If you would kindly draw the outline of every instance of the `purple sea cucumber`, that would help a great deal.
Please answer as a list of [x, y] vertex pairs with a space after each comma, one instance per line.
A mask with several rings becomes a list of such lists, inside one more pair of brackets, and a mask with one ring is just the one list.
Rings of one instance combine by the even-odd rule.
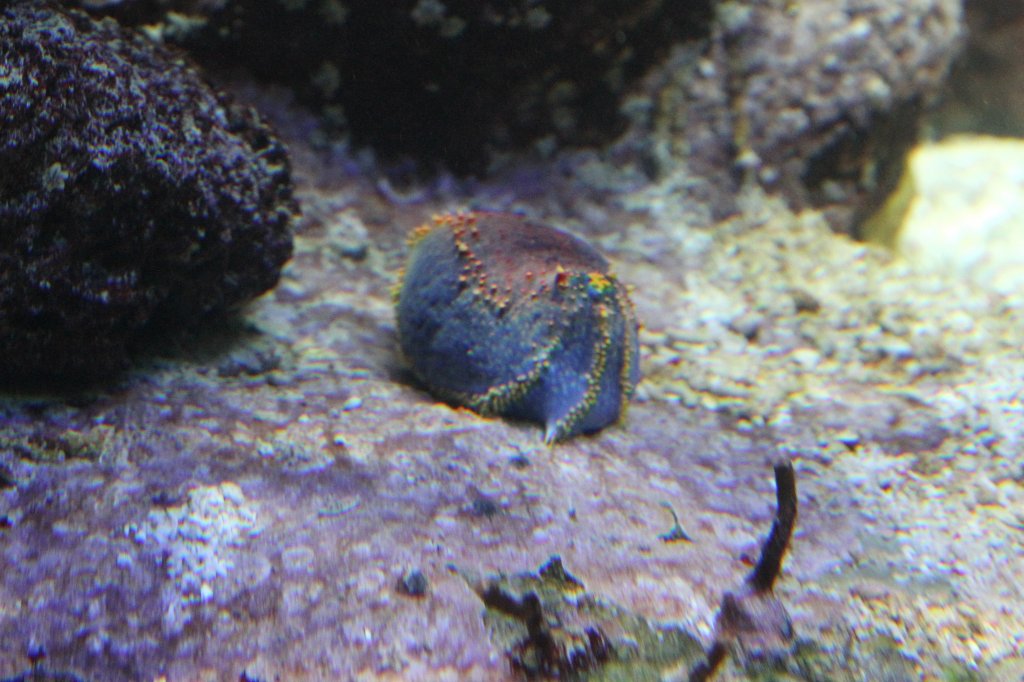
[[636, 315], [624, 287], [609, 271], [608, 263], [591, 245], [570, 234], [511, 214], [472, 212], [441, 215], [411, 233], [409, 261], [395, 295], [401, 349], [417, 377], [438, 397], [487, 415], [500, 415], [542, 423], [548, 443], [599, 430], [620, 418], [639, 378]]

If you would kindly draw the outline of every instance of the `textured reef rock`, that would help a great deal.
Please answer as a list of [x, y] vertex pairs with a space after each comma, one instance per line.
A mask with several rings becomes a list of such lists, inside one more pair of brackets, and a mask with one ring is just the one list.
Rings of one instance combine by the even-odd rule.
[[484, 619], [493, 642], [505, 651], [511, 668], [525, 679], [658, 679], [664, 669], [674, 667], [685, 669], [700, 658], [701, 652], [698, 640], [680, 627], [657, 626], [587, 592], [585, 585], [565, 569], [559, 556], [554, 556], [536, 572], [489, 576], [463, 575], [467, 583], [480, 598], [486, 608]]
[[272, 287], [291, 251], [290, 222], [295, 210], [287, 160], [282, 145], [252, 110], [236, 106], [210, 89], [181, 57], [108, 21], [98, 22], [77, 11], [63, 12], [47, 4], [25, 2], [6, 7], [0, 16], [0, 211], [0, 375], [96, 375], [121, 365], [127, 347], [149, 324], [180, 322], [232, 307]]
[[[53, 396], [0, 395], [0, 679], [166, 680], [521, 680], [530, 673], [580, 666], [580, 680], [636, 679], [640, 664], [656, 679], [685, 680], [698, 657], [713, 665], [726, 649], [716, 680], [1020, 680], [1024, 623], [1024, 414], [1020, 399], [1024, 376], [1024, 296], [993, 294], [835, 233], [819, 209], [794, 213], [777, 194], [766, 160], [736, 174], [736, 106], [752, 99], [737, 79], [737, 98], [715, 98], [728, 79], [725, 36], [716, 33], [706, 46], [679, 49], [628, 108], [641, 135], [600, 152], [559, 153], [548, 165], [511, 163], [483, 179], [417, 183], [398, 198], [340, 144], [327, 153], [312, 141], [316, 122], [281, 90], [244, 83], [236, 91], [258, 101], [289, 145], [303, 212], [281, 284], [246, 310], [247, 334], [199, 338], [184, 354], [143, 358], [116, 388]], [[549, 447], [534, 427], [434, 402], [401, 365], [391, 291], [407, 254], [407, 231], [435, 215], [469, 207], [509, 212], [580, 235], [609, 258], [623, 281], [633, 283], [643, 377], [624, 423]], [[766, 37], [801, 26], [811, 9], [833, 17], [835, 30], [870, 16], [869, 42], [904, 35], [910, 47], [885, 54], [901, 80], [929, 87], [914, 65], [941, 64], [952, 48], [919, 20], [944, 3], [907, 0], [883, 12], [877, 3], [790, 3], [792, 18], [764, 23]], [[777, 585], [751, 566], [774, 516], [770, 463], [790, 459], [800, 486], [800, 521]], [[778, 63], [823, 51], [836, 35], [810, 32], [779, 44]], [[821, 108], [842, 90], [809, 60], [803, 80]], [[827, 121], [794, 137], [814, 150], [836, 130]], [[657, 168], [616, 166], [644, 143]], [[930, 35], [934, 60], [915, 58]], [[725, 221], [708, 218], [732, 206], [741, 209]], [[865, 62], [850, 58], [851, 79]]]
[[417, 376], [437, 395], [485, 414], [499, 414], [543, 423], [546, 440], [553, 441], [599, 430], [619, 420], [639, 378], [639, 366], [636, 315], [623, 285], [610, 273], [607, 261], [585, 241], [568, 233], [509, 214], [476, 212], [438, 216], [412, 233], [410, 260], [395, 298], [401, 348]]
[[[488, 418], [432, 400], [402, 368], [391, 296], [410, 228], [471, 201], [456, 190], [403, 204], [383, 198], [376, 181], [309, 147], [310, 118], [274, 99], [277, 91], [260, 98], [288, 143], [304, 210], [281, 284], [246, 311], [251, 332], [167, 358], [144, 358], [117, 388], [61, 397], [0, 396], [0, 680], [39, 665], [92, 680], [283, 679], [520, 680], [538, 661], [540, 637], [527, 638], [535, 611], [492, 609], [462, 576], [512, 576], [500, 585], [523, 607], [531, 590], [563, 625], [545, 628], [592, 680], [614, 679], [609, 654], [630, 655], [629, 638], [637, 639], [657, 679], [683, 679], [716, 640], [731, 650], [716, 680], [826, 680], [1019, 679], [1024, 612], [1019, 575], [1024, 574], [1022, 457], [1024, 300], [974, 290], [959, 281], [914, 272], [874, 247], [834, 234], [817, 211], [794, 214], [753, 187], [742, 198], [750, 210], [710, 230], [689, 226], [667, 201], [631, 211], [596, 203], [579, 185], [589, 166], [556, 167], [528, 203], [503, 181], [481, 180], [472, 197], [579, 235], [607, 255], [624, 282], [634, 283], [643, 376], [625, 422], [551, 447], [533, 425]], [[792, 621], [783, 673], [750, 674], [745, 667], [766, 633], [733, 616], [773, 615], [743, 587], [775, 512], [769, 471], [782, 454], [792, 459], [799, 484], [801, 517], [781, 577], [771, 591]], [[566, 568], [523, 582], [555, 554]], [[625, 204], [648, 189], [617, 193]]]
[[674, 190], [717, 218], [736, 210], [736, 189], [747, 180], [785, 197], [793, 207], [817, 206], [834, 209], [834, 224], [846, 229], [868, 201], [896, 183], [903, 153], [916, 141], [922, 112], [936, 96], [961, 43], [961, 4], [959, 0], [908, 0], [897, 3], [865, 3], [855, 0], [784, 3], [761, 0], [718, 2], [711, 40], [701, 51], [679, 50], [653, 79], [651, 98], [636, 102], [638, 145], [651, 145], [652, 161], [679, 177]]

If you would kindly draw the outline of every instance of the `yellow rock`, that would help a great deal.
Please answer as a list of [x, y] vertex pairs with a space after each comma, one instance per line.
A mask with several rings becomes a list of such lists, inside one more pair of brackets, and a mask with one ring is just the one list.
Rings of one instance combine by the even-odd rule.
[[868, 240], [891, 247], [917, 267], [937, 270], [970, 280], [980, 286], [1002, 293], [1019, 292], [1024, 284], [1024, 140], [965, 135], [952, 137], [941, 142], [921, 144], [908, 156], [905, 173], [896, 190], [879, 211], [864, 224], [863, 233]]

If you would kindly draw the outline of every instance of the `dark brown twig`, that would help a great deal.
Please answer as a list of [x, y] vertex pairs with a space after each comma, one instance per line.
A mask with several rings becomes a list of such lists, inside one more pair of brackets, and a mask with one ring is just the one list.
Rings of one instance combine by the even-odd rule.
[[763, 545], [759, 561], [745, 582], [744, 588], [737, 593], [725, 592], [715, 622], [715, 639], [706, 655], [706, 660], [697, 665], [689, 674], [689, 682], [707, 682], [724, 661], [733, 645], [759, 656], [780, 642], [788, 642], [792, 637], [792, 629], [784, 607], [771, 593], [774, 584], [780, 573], [783, 559], [792, 537], [797, 515], [797, 496], [794, 470], [791, 462], [787, 459], [774, 465], [777, 499], [777, 511], [768, 537]]
[[763, 546], [760, 558], [747, 581], [754, 591], [761, 593], [771, 591], [775, 581], [780, 573], [783, 557], [789, 545], [797, 517], [797, 497], [795, 475], [791, 461], [787, 460], [775, 464], [774, 468], [776, 481], [777, 510], [768, 539]]
[[689, 682], [707, 682], [724, 660], [728, 652], [727, 646], [720, 641], [716, 639], [706, 654], [706, 660], [696, 666], [688, 678]]

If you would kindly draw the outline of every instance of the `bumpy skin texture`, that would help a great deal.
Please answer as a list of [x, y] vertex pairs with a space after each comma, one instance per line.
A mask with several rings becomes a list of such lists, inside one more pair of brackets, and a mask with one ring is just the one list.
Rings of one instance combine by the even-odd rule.
[[541, 422], [548, 442], [600, 429], [618, 420], [638, 380], [637, 318], [623, 286], [608, 272], [608, 263], [592, 247], [570, 234], [508, 214], [472, 213], [439, 216], [413, 233], [411, 254], [396, 299], [401, 348], [419, 379], [438, 396], [481, 412]]
[[285, 150], [253, 111], [236, 107], [210, 89], [181, 57], [107, 21], [97, 22], [80, 12], [65, 12], [49, 4], [23, 2], [0, 11], [0, 187], [0, 377], [95, 376], [123, 365], [127, 348], [149, 324], [189, 322], [240, 303], [272, 287], [291, 252], [290, 223], [296, 209]]

